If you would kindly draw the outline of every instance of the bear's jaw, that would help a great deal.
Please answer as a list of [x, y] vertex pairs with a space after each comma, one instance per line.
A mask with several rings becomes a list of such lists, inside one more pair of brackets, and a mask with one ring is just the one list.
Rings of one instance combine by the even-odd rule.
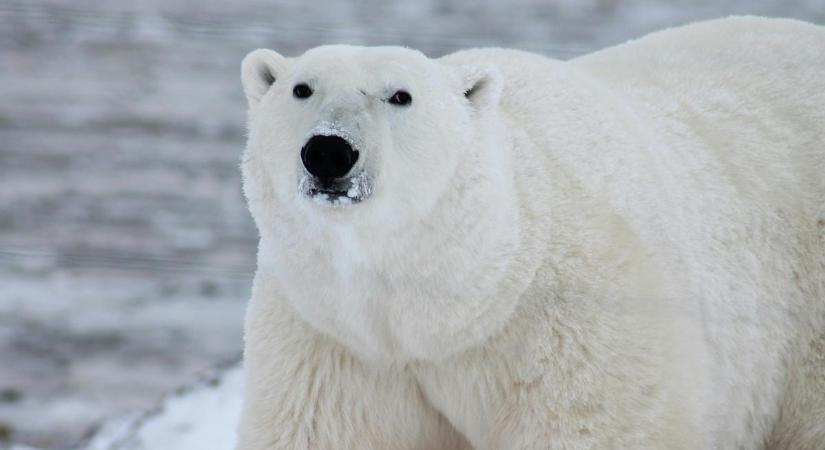
[[359, 203], [370, 197], [373, 191], [373, 182], [366, 170], [361, 170], [355, 174], [338, 180], [330, 181], [322, 181], [305, 172], [301, 176], [298, 186], [299, 194], [322, 206], [335, 207], [343, 207]]

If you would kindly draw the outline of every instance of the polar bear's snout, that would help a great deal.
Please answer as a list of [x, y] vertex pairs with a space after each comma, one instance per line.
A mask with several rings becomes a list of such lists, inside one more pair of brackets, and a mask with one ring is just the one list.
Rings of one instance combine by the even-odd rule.
[[353, 149], [349, 142], [340, 136], [330, 135], [315, 135], [308, 140], [301, 152], [301, 159], [305, 169], [322, 183], [328, 183], [348, 174], [358, 160], [359, 152]]
[[357, 203], [368, 197], [372, 192], [372, 181], [363, 166], [358, 148], [350, 134], [325, 122], [307, 139], [300, 153], [301, 164], [304, 173], [299, 182], [299, 192], [318, 203], [339, 206]]

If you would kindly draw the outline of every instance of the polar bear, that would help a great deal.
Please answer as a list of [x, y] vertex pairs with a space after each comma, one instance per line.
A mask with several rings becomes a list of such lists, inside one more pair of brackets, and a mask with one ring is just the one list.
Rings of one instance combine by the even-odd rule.
[[323, 46], [291, 59], [270, 50], [255, 50], [242, 62], [242, 82], [249, 105], [249, 141], [242, 164], [245, 194], [260, 233], [257, 269], [246, 321], [244, 408], [239, 427], [238, 450], [305, 449], [825, 449], [825, 29], [802, 22], [745, 17], [704, 22], [671, 29], [566, 62], [514, 50], [474, 49], [431, 60], [415, 50], [393, 47]]

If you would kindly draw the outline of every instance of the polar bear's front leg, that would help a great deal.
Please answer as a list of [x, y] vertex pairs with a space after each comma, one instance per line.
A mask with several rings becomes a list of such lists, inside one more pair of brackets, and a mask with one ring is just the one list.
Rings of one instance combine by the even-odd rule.
[[580, 321], [574, 328], [557, 324], [543, 344], [530, 348], [521, 363], [510, 367], [510, 372], [503, 380], [504, 391], [491, 406], [489, 449], [543, 449], [576, 450], [613, 448], [687, 450], [711, 447], [709, 437], [701, 425], [701, 406], [704, 372], [692, 346], [698, 338], [686, 333], [676, 320], [667, 320], [669, 330], [665, 333], [663, 326], [641, 320], [628, 320], [605, 313], [604, 322], [591, 329]]
[[[680, 428], [679, 424], [648, 423], [643, 420], [633, 423], [610, 416], [609, 412], [596, 410], [601, 406], [580, 405], [581, 410], [572, 412], [562, 412], [568, 416], [553, 414], [547, 415], [542, 412], [542, 405], [537, 405], [536, 410], [522, 409], [507, 411], [494, 428], [488, 449], [505, 450], [573, 450], [618, 449], [658, 450], [662, 449], [689, 450], [709, 447], [698, 444], [704, 439], [700, 436], [692, 436], [688, 427]], [[632, 416], [636, 411], [628, 410], [623, 414]], [[591, 417], [580, 417], [583, 415], [591, 415]]]
[[376, 369], [361, 363], [335, 341], [318, 333], [294, 314], [291, 307], [283, 300], [273, 297], [273, 290], [267, 289], [266, 282], [259, 279], [256, 283], [247, 316], [245, 358], [245, 386], [244, 405], [239, 430], [237, 450], [326, 449], [373, 449], [377, 450], [436, 449], [462, 449], [466, 445], [446, 420], [426, 404], [418, 386], [403, 369]]
[[[621, 393], [611, 396], [596, 392], [588, 392], [586, 386], [566, 398], [558, 395], [557, 390], [537, 379], [533, 385], [526, 384], [516, 387], [507, 400], [493, 415], [490, 438], [485, 448], [500, 450], [561, 450], [618, 449], [658, 450], [662, 449], [685, 450], [708, 448], [706, 437], [700, 434], [689, 416], [656, 398], [660, 393], [657, 386], [628, 386], [629, 395], [623, 397]], [[563, 387], [572, 391], [576, 387]]]

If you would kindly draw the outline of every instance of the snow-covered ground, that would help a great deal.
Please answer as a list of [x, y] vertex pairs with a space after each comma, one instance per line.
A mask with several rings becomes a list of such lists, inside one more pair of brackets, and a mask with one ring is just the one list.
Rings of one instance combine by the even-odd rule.
[[[217, 386], [206, 384], [175, 398], [162, 396], [215, 366], [239, 358], [243, 309], [253, 272], [256, 234], [242, 199], [237, 163], [243, 144], [244, 101], [238, 80], [239, 62], [248, 50], [269, 46], [289, 55], [326, 42], [409, 45], [435, 56], [468, 46], [489, 45], [518, 47], [566, 59], [653, 30], [698, 19], [741, 13], [795, 17], [825, 23], [825, 0], [751, 1], [583, 0], [450, 1], [446, 0], [332, 2], [242, 0], [151, 0], [115, 2], [100, 0], [5, 0], [0, 3], [0, 446], [27, 445], [45, 449], [70, 449], [102, 427], [92, 442], [96, 449], [218, 449], [216, 442], [229, 442], [240, 389], [237, 371], [229, 371]], [[165, 401], [157, 415], [141, 415]], [[159, 435], [167, 445], [153, 445]]]
[[241, 406], [242, 375], [240, 367], [234, 366], [201, 378], [193, 385], [173, 393], [163, 400], [159, 406], [143, 413], [121, 418], [116, 418], [105, 424], [82, 450], [159, 450], [163, 449], [186, 450], [233, 450], [235, 441], [235, 427]]

